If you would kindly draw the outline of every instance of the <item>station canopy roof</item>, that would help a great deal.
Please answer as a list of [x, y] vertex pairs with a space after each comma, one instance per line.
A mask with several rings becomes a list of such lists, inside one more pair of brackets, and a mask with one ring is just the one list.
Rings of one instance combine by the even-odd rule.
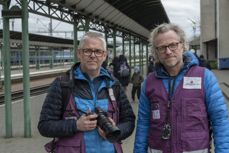
[[65, 7], [85, 15], [89, 15], [90, 17], [94, 17], [105, 22], [111, 23], [114, 25], [127, 29], [144, 37], [148, 38], [150, 31], [158, 25], [165, 22], [168, 23], [169, 21], [168, 17], [160, 0], [46, 0], [48, 1], [57, 4], [62, 7]]

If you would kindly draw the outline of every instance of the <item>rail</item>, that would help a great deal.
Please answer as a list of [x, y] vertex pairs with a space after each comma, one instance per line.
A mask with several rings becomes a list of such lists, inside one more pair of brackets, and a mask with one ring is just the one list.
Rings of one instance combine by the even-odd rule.
[[[33, 87], [30, 89], [30, 95], [33, 96], [42, 94], [47, 92], [48, 88], [49, 88], [50, 84], [45, 84], [47, 85], [44, 85]], [[24, 95], [23, 96], [24, 90], [19, 90], [17, 91], [12, 92], [12, 101], [14, 101], [18, 100], [23, 99]], [[3, 104], [4, 104], [4, 94], [2, 94], [4, 93], [0, 94], [0, 105]]]

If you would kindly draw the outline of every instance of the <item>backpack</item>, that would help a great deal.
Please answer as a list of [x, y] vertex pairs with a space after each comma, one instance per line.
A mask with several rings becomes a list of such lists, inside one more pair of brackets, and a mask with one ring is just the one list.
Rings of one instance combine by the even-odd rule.
[[[61, 89], [62, 89], [62, 112], [66, 111], [66, 108], [69, 101], [70, 97], [72, 93], [72, 86], [71, 88], [72, 81], [71, 76], [70, 78], [71, 72], [70, 74], [66, 74], [63, 76], [61, 76], [59, 77]], [[56, 143], [57, 139], [54, 137], [51, 141], [45, 144], [44, 147], [47, 152], [48, 153], [55, 153]]]
[[120, 68], [119, 73], [121, 77], [126, 77], [130, 75], [130, 69], [128, 67], [126, 62], [125, 62], [121, 64], [120, 63], [120, 67], [119, 70]]

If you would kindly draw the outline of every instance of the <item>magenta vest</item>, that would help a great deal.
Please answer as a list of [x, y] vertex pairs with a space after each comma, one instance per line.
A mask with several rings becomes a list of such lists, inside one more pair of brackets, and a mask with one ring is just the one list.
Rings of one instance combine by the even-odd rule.
[[[151, 115], [149, 135], [149, 148], [162, 151], [164, 153], [181, 153], [185, 151], [194, 151], [206, 149], [209, 153], [210, 143], [210, 136], [209, 123], [205, 104], [204, 83], [204, 69], [197, 66], [193, 66], [188, 72], [185, 77], [201, 77], [201, 89], [184, 89], [183, 86], [184, 79], [182, 79], [177, 87], [174, 91], [174, 93], [171, 99], [171, 105], [169, 111], [168, 120], [171, 125], [171, 135], [169, 139], [165, 140], [161, 138], [162, 131], [166, 118], [168, 99], [168, 93], [165, 88], [163, 84], [162, 80], [155, 77], [154, 73], [150, 74], [147, 79], [146, 86], [146, 94], [149, 98], [151, 105]], [[157, 114], [155, 118], [155, 111]]]
[[[85, 144], [83, 134], [83, 132], [77, 132], [74, 136], [70, 137], [58, 138], [55, 142], [55, 146], [54, 153], [86, 153], [85, 148]], [[75, 118], [75, 119], [79, 118], [79, 114], [76, 108], [74, 101], [73, 96], [71, 95], [65, 111], [63, 115], [63, 118], [68, 119]], [[113, 100], [109, 99], [108, 114], [108, 116], [112, 118], [115, 122], [117, 124], [119, 120], [119, 112], [117, 104], [117, 102]], [[123, 153], [122, 148], [120, 143], [113, 143], [116, 151], [116, 153]], [[47, 152], [53, 152], [51, 151], [50, 151], [53, 146], [52, 147], [53, 142], [51, 142], [47, 144], [46, 143], [45, 148]], [[115, 111], [114, 108], [117, 108]], [[109, 113], [109, 112], [113, 112], [114, 113]]]

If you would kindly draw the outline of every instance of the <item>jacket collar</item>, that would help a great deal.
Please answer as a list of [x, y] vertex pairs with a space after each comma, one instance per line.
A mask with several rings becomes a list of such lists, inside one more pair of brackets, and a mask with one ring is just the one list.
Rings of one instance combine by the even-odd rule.
[[[178, 72], [178, 76], [181, 72], [186, 73], [191, 67], [199, 64], [197, 57], [190, 51], [186, 51], [185, 53], [184, 51], [183, 58], [184, 64], [179, 73]], [[170, 75], [169, 74], [161, 63], [157, 63], [159, 64], [156, 64], [155, 72], [155, 76], [159, 78], [165, 79], [170, 77]]]
[[[80, 68], [80, 62], [75, 63], [73, 66], [72, 66], [70, 71], [72, 71], [73, 77], [73, 78], [78, 79], [89, 80], [89, 76], [87, 74], [82, 72]], [[114, 79], [110, 73], [105, 69], [102, 67], [101, 67], [99, 76], [97, 77], [102, 77], [106, 78], [110, 80], [114, 80]]]

